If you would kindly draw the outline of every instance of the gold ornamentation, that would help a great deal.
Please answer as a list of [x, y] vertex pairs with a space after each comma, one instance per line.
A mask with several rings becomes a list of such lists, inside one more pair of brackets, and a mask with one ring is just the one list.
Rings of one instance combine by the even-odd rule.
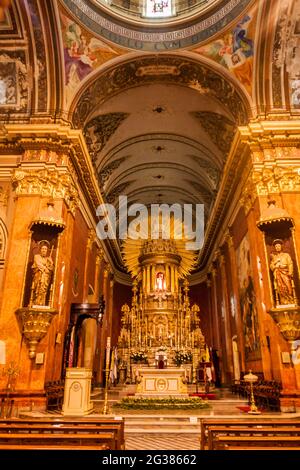
[[292, 342], [295, 340], [300, 338], [300, 307], [288, 307], [284, 308], [280, 308], [272, 309], [269, 312], [272, 317], [277, 324], [282, 335], [287, 341]]
[[20, 373], [20, 369], [18, 365], [13, 361], [11, 361], [9, 365], [2, 370], [2, 375], [7, 377], [7, 381], [6, 390], [8, 392], [12, 392], [15, 390], [16, 380]]
[[246, 216], [253, 206], [257, 197], [257, 190], [251, 176], [250, 176], [247, 181], [246, 183], [243, 191], [240, 198], [241, 204], [244, 208], [246, 214]]
[[54, 164], [61, 166], [67, 166], [69, 162], [69, 156], [65, 153], [57, 152], [52, 150], [38, 149], [26, 149], [23, 154], [22, 161], [26, 162], [28, 161], [33, 162], [44, 162]]
[[143, 235], [141, 238], [137, 240], [127, 238], [123, 245], [123, 256], [126, 267], [133, 277], [137, 277], [140, 278], [142, 274], [141, 269], [141, 264], [139, 258], [143, 256], [153, 255], [158, 256], [176, 257], [178, 263], [179, 261], [178, 277], [181, 279], [185, 278], [192, 270], [196, 262], [196, 255], [194, 251], [185, 249], [185, 240], [159, 239], [150, 239], [146, 241], [142, 239]]
[[78, 205], [78, 192], [70, 175], [54, 169], [30, 170], [19, 169], [15, 171], [12, 179], [12, 183], [15, 191], [18, 196], [29, 195], [39, 195], [45, 197], [50, 197], [54, 199], [64, 199], [70, 210], [74, 213]]
[[50, 326], [53, 316], [57, 314], [57, 310], [46, 307], [27, 307], [18, 309], [16, 312], [20, 319], [23, 327], [22, 332], [29, 345], [29, 355], [30, 359], [35, 358], [37, 345], [46, 334]]
[[260, 219], [257, 223], [258, 228], [263, 231], [267, 232], [271, 225], [279, 223], [286, 225], [288, 227], [293, 227], [294, 223], [293, 219], [288, 213], [285, 209], [276, 206], [276, 201], [272, 199], [268, 201], [268, 208], [262, 211]]
[[[189, 282], [184, 274], [186, 268], [182, 268], [183, 260], [177, 244], [177, 240], [159, 239], [140, 241], [140, 244], [130, 242], [126, 244], [126, 256], [125, 261], [132, 271], [140, 274], [133, 279], [133, 291], [131, 308], [125, 304], [122, 308], [121, 331], [118, 342], [122, 364], [126, 364], [127, 374], [131, 373], [130, 362], [132, 362], [132, 352], [137, 351], [147, 353], [150, 367], [158, 364], [159, 355], [164, 356], [163, 360], [168, 366], [177, 365], [175, 351], [179, 351], [186, 355], [191, 354], [193, 360], [192, 365], [195, 371], [199, 361], [199, 353], [203, 350], [205, 342], [200, 326], [199, 309], [197, 305], [191, 306], [189, 296]], [[129, 381], [136, 378], [128, 376]], [[179, 278], [183, 277], [183, 281]]]

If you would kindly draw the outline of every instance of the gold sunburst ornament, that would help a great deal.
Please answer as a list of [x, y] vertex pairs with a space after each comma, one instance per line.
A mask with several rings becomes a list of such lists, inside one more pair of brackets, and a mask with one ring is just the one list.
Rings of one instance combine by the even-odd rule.
[[[169, 226], [163, 226], [161, 219], [159, 225], [154, 223], [149, 216], [148, 223], [140, 223], [140, 227], [139, 238], [134, 237], [130, 238], [130, 230], [128, 238], [124, 240], [122, 247], [122, 252], [125, 265], [132, 276], [140, 281], [141, 269], [140, 257], [143, 255], [151, 255], [161, 256], [170, 255], [177, 256], [179, 261], [178, 270], [178, 275], [179, 279], [186, 278], [191, 272], [196, 265], [197, 253], [195, 250], [189, 250], [185, 248], [188, 241], [184, 236], [184, 226], [182, 221], [172, 218]], [[147, 235], [155, 233], [155, 238], [152, 238]]]

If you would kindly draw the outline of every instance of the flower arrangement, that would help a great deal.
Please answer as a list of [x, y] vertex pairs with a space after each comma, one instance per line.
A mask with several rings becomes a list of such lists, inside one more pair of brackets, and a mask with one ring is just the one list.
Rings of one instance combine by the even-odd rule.
[[145, 351], [134, 351], [136, 352], [132, 352], [130, 357], [132, 362], [135, 363], [148, 363], [148, 357]]
[[185, 363], [191, 363], [192, 361], [192, 353], [188, 351], [177, 350], [176, 352], [175, 350], [175, 355], [174, 360], [177, 366], [178, 366]]

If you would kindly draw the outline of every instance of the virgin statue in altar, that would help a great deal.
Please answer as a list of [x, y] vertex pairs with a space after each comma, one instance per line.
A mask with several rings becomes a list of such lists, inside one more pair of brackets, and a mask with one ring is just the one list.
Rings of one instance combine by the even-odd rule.
[[158, 272], [156, 276], [156, 290], [159, 291], [165, 291], [166, 289], [166, 283], [164, 275], [164, 273], [160, 272]]

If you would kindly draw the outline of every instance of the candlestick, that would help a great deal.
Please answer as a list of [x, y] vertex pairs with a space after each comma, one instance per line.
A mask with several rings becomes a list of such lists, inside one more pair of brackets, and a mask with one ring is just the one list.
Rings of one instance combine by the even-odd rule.
[[105, 379], [105, 390], [104, 401], [103, 414], [108, 414], [109, 409], [108, 406], [108, 384], [109, 380], [110, 364], [110, 356], [111, 342], [111, 338], [109, 337], [107, 337], [106, 356], [106, 360]]

